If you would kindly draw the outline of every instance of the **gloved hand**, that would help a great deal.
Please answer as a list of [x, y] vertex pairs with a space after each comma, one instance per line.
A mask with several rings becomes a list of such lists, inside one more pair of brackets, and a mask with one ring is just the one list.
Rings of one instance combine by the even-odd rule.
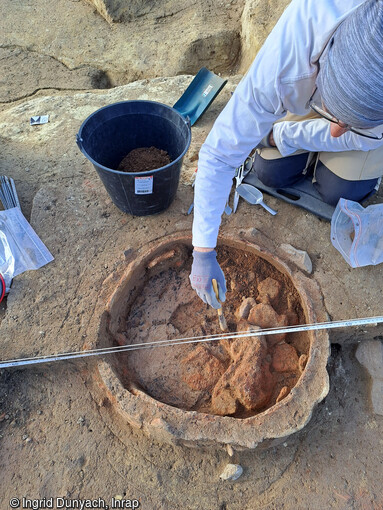
[[215, 295], [212, 283], [212, 279], [216, 279], [218, 286], [220, 301], [225, 302], [226, 287], [226, 283], [224, 275], [216, 259], [217, 255], [215, 250], [208, 252], [201, 252], [194, 250], [193, 253], [193, 262], [190, 276], [189, 277], [192, 287], [203, 301], [218, 310], [221, 306]]

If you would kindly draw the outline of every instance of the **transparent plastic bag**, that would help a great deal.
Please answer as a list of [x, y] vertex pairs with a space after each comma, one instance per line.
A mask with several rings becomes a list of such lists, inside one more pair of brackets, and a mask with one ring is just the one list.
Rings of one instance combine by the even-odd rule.
[[0, 211], [0, 273], [4, 279], [6, 287], [6, 292], [9, 292], [10, 286], [13, 278], [18, 275], [28, 270], [38, 269], [53, 260], [53, 257], [27, 221], [18, 207]]
[[365, 208], [357, 202], [341, 198], [338, 203], [332, 217], [331, 226], [331, 240], [333, 245], [342, 255], [351, 267], [355, 268], [370, 265], [376, 265], [383, 262], [383, 204], [379, 204], [371, 205]]

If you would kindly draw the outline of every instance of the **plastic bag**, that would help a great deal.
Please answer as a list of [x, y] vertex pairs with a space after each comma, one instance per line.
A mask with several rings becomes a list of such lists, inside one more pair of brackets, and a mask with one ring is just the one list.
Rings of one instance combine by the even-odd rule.
[[13, 278], [18, 275], [28, 270], [37, 269], [53, 260], [53, 257], [27, 221], [18, 207], [0, 211], [0, 273], [4, 279], [6, 287], [6, 292], [9, 292], [10, 286]]
[[351, 267], [355, 268], [370, 265], [376, 265], [383, 262], [383, 204], [370, 205], [366, 209], [357, 202], [341, 198], [338, 203], [332, 217], [331, 226], [331, 240], [333, 245], [342, 255]]

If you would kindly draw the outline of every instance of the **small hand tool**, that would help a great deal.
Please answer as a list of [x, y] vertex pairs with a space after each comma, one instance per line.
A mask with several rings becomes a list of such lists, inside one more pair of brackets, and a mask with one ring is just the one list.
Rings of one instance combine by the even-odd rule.
[[[226, 320], [223, 314], [222, 307], [222, 306], [217, 310], [220, 329], [225, 332], [226, 331], [228, 331]], [[216, 279], [212, 279], [213, 288], [217, 299], [218, 301], [219, 296], [218, 287]]]
[[245, 183], [241, 183], [236, 190], [239, 195], [243, 198], [249, 203], [254, 205], [259, 204], [271, 214], [274, 215], [278, 213], [266, 204], [264, 203], [263, 198], [263, 193], [257, 188], [249, 184]]
[[233, 205], [233, 212], [235, 213], [237, 209], [240, 196], [240, 195], [237, 190], [240, 185], [241, 185], [242, 181], [250, 171], [252, 167], [253, 162], [253, 158], [248, 157], [245, 161], [241, 166], [236, 169], [235, 180], [236, 181], [235, 186], [235, 191]]

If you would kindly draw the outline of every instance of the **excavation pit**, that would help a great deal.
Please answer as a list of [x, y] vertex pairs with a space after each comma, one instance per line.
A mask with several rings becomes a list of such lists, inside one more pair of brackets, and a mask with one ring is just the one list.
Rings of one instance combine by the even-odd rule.
[[[328, 378], [326, 367], [329, 351], [328, 334], [321, 330], [204, 341], [211, 335], [221, 335], [216, 311], [204, 304], [189, 286], [192, 247], [188, 236], [175, 235], [150, 247], [131, 262], [114, 289], [100, 323], [97, 347], [144, 344], [169, 340], [171, 345], [133, 350], [108, 357], [97, 365], [99, 386], [122, 417], [130, 424], [138, 427], [160, 440], [191, 446], [226, 444], [238, 449], [266, 447], [276, 444], [304, 426], [310, 418], [314, 407], [328, 393]], [[218, 245], [218, 259], [226, 277], [228, 290], [223, 309], [229, 330], [228, 334], [317, 322], [326, 320], [319, 289], [313, 280], [303, 275], [294, 265], [271, 254], [264, 248], [249, 241], [227, 238]]]

